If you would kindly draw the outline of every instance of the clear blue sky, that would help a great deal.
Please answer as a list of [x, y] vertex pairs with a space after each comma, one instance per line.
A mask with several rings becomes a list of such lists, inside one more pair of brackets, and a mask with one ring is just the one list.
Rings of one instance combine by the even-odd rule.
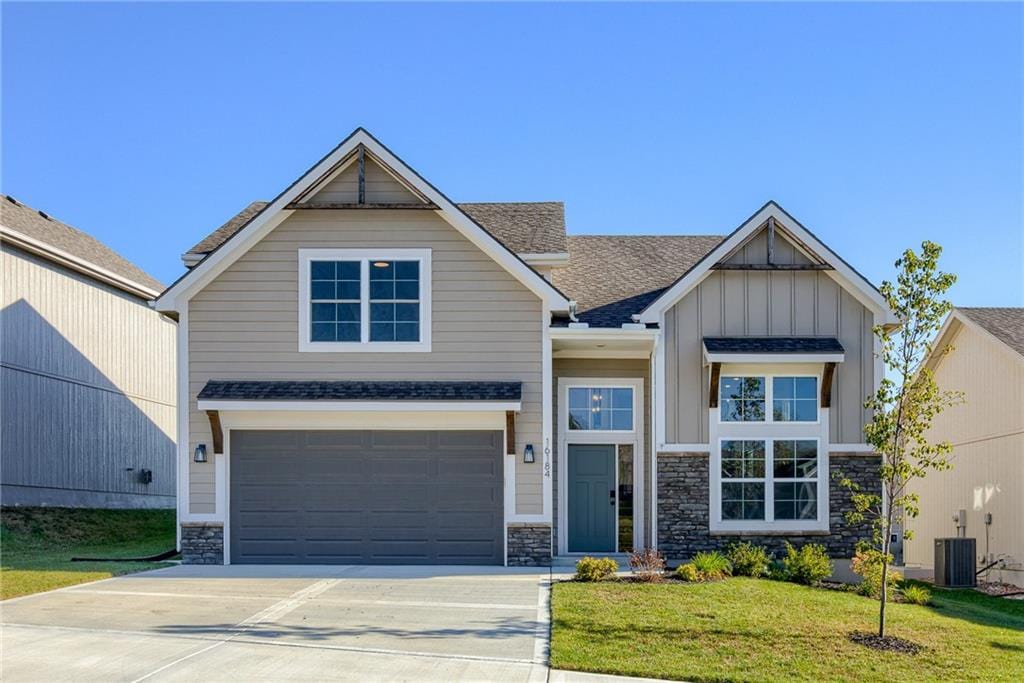
[[362, 124], [455, 200], [564, 200], [571, 233], [726, 233], [772, 197], [875, 282], [890, 276], [898, 252], [927, 238], [945, 245], [944, 265], [961, 276], [953, 297], [961, 305], [1024, 305], [1024, 169], [1024, 54], [1021, 4], [538, 5], [4, 4], [2, 13], [2, 190], [95, 235], [164, 282], [181, 273], [179, 254], [251, 200], [270, 198], [357, 126]]

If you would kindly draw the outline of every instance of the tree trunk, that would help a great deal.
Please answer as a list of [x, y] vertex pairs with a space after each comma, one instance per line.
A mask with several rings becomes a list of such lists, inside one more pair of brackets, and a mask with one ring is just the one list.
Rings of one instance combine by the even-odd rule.
[[891, 545], [892, 513], [890, 504], [883, 528], [882, 559], [881, 592], [878, 634], [880, 638], [885, 638], [886, 618], [886, 610], [888, 595], [888, 581], [887, 581], [889, 562], [889, 552]]

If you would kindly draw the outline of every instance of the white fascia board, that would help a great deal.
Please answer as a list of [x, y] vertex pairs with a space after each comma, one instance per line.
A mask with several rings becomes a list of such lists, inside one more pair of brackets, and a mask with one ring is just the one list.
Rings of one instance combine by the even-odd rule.
[[551, 339], [600, 340], [653, 340], [660, 330], [654, 329], [593, 328], [550, 327]]
[[565, 253], [522, 253], [518, 254], [521, 259], [531, 266], [554, 267], [563, 267], [568, 265], [570, 256], [566, 251]]
[[785, 229], [834, 269], [825, 272], [869, 309], [881, 315], [883, 324], [894, 324], [898, 322], [882, 296], [869, 282], [776, 203], [771, 200], [731, 234], [680, 279], [641, 312], [639, 320], [644, 323], [658, 323], [661, 315], [681, 299], [709, 274], [713, 265], [737, 248], [771, 217], [782, 222]]
[[490, 412], [521, 411], [521, 401], [326, 401], [322, 400], [308, 401], [293, 400], [287, 401], [259, 400], [218, 400], [208, 399], [198, 401], [197, 410], [242, 411], [297, 411], [320, 412], [325, 411], [348, 412]]
[[81, 273], [93, 279], [104, 283], [143, 299], [151, 300], [159, 296], [160, 292], [111, 271], [79, 257], [22, 233], [0, 225], [0, 236], [6, 241], [22, 249]]
[[463, 212], [453, 203], [364, 130], [359, 128], [277, 197], [243, 228], [220, 247], [212, 252], [163, 293], [154, 304], [157, 309], [181, 311], [189, 299], [294, 212], [284, 208], [305, 192], [361, 145], [382, 162], [401, 175], [401, 179], [439, 207], [436, 213], [541, 298], [552, 311], [564, 312], [569, 310], [569, 302], [557, 289]]
[[728, 363], [771, 364], [808, 363], [840, 363], [845, 361], [845, 354], [796, 354], [766, 353], [762, 354], [752, 353], [705, 353], [705, 360], [710, 363]]

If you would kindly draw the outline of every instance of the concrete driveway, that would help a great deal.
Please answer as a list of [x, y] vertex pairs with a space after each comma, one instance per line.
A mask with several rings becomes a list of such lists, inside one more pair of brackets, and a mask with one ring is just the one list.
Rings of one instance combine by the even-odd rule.
[[447, 567], [213, 567], [179, 566], [2, 602], [2, 676], [5, 682], [31, 681], [292, 680], [434, 680], [541, 681], [547, 679], [548, 615], [548, 571], [532, 569]]

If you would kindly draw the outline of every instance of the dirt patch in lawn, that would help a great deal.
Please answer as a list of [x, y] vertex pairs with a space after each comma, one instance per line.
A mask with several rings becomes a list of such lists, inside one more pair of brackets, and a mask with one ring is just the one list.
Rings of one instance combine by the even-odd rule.
[[880, 636], [876, 634], [858, 631], [854, 631], [849, 635], [849, 639], [854, 642], [876, 650], [901, 653], [912, 655], [918, 654], [923, 648], [919, 645], [908, 640], [893, 636]]

